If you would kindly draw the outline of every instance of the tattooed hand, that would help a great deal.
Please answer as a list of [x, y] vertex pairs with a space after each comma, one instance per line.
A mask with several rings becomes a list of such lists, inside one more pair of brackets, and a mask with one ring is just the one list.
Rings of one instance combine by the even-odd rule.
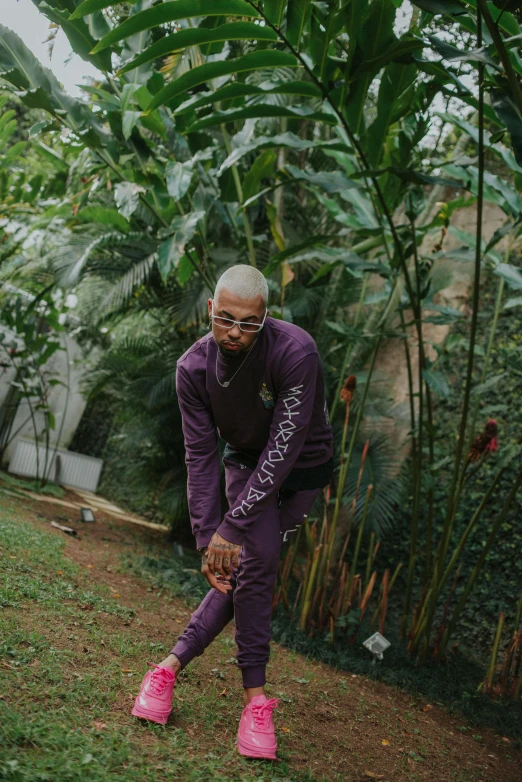
[[201, 571], [211, 586], [221, 592], [225, 594], [232, 588], [228, 582], [231, 578], [233, 569], [238, 567], [241, 546], [230, 543], [223, 538], [216, 532], [213, 536], [206, 550], [203, 554], [202, 567]]

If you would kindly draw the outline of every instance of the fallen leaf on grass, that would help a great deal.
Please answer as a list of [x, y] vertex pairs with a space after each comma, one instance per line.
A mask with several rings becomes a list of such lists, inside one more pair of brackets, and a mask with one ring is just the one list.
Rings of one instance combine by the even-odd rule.
[[96, 720], [92, 723], [92, 727], [96, 729], [97, 730], [103, 730], [108, 728], [108, 725], [104, 722], [100, 720]]
[[390, 741], [386, 739], [382, 739], [381, 744], [385, 746], [388, 746], [390, 743]]
[[57, 571], [56, 572], [57, 575], [62, 575], [63, 573], [63, 571], [59, 570]]
[[94, 565], [90, 564], [88, 564], [87, 567], [89, 569], [93, 569], [94, 567]]
[[370, 771], [365, 771], [365, 776], [366, 776], [372, 779], [384, 779], [384, 775], [381, 774], [377, 774]]
[[431, 704], [427, 704], [426, 706], [422, 708], [423, 713], [424, 712], [427, 712], [433, 709], [433, 707]]
[[67, 534], [69, 534], [73, 536], [77, 536], [77, 531], [73, 528], [62, 525], [59, 524], [53, 521], [50, 522], [50, 523], [52, 527], [58, 529]]
[[290, 732], [290, 728], [286, 727], [282, 727], [281, 729], [284, 733], [288, 733]]
[[228, 693], [227, 694], [227, 690], [225, 687], [222, 692], [221, 691], [220, 696], [222, 696], [226, 697]]
[[502, 741], [506, 743], [511, 743], [509, 738], [505, 737], [502, 737]]
[[112, 597], [115, 598], [120, 598], [120, 595], [117, 593], [113, 593]]
[[122, 673], [134, 673], [137, 672], [131, 669], [120, 669]]

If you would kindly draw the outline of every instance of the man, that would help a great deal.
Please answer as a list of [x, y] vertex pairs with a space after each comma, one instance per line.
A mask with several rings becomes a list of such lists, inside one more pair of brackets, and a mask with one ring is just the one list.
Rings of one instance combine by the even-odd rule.
[[[278, 701], [265, 697], [265, 668], [269, 658], [270, 618], [281, 545], [303, 523], [321, 488], [329, 484], [333, 467], [331, 430], [326, 411], [323, 371], [317, 348], [310, 335], [297, 326], [267, 317], [268, 286], [263, 274], [249, 265], [236, 265], [220, 276], [213, 299], [208, 301], [211, 333], [197, 341], [177, 362], [177, 390], [185, 441], [190, 519], [199, 551], [203, 554], [202, 572], [211, 587], [168, 657], [146, 674], [132, 712], [136, 716], [165, 724], [169, 715], [176, 674], [207, 647], [233, 617], [236, 623], [237, 661], [243, 678], [244, 706], [238, 732], [238, 751], [245, 756], [275, 759], [277, 746], [271, 715]], [[226, 442], [223, 460], [229, 509], [222, 520], [220, 505], [220, 464], [218, 436]]]

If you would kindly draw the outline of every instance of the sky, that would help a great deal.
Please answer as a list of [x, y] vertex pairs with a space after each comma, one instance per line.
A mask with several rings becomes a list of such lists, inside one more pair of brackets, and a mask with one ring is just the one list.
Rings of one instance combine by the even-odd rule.
[[49, 45], [45, 42], [49, 35], [49, 20], [39, 13], [35, 5], [29, 0], [0, 0], [0, 23], [17, 33], [44, 66], [51, 69], [69, 94], [78, 97], [82, 96], [82, 91], [77, 85], [84, 83], [84, 76], [96, 77], [100, 74], [93, 66], [83, 60], [77, 55], [72, 55], [71, 47], [64, 33], [60, 30], [57, 35], [52, 55], [49, 59]]

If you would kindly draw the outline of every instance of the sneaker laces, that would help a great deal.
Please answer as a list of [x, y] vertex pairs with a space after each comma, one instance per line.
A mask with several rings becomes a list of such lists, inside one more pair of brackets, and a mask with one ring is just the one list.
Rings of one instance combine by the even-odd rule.
[[152, 663], [148, 663], [156, 669], [152, 673], [149, 682], [149, 688], [151, 693], [160, 696], [166, 687], [172, 680], [173, 675], [167, 668], [156, 665]]
[[279, 704], [279, 699], [273, 698], [262, 703], [251, 704], [251, 709], [255, 724], [255, 727], [259, 729], [264, 729], [268, 728], [272, 712]]

